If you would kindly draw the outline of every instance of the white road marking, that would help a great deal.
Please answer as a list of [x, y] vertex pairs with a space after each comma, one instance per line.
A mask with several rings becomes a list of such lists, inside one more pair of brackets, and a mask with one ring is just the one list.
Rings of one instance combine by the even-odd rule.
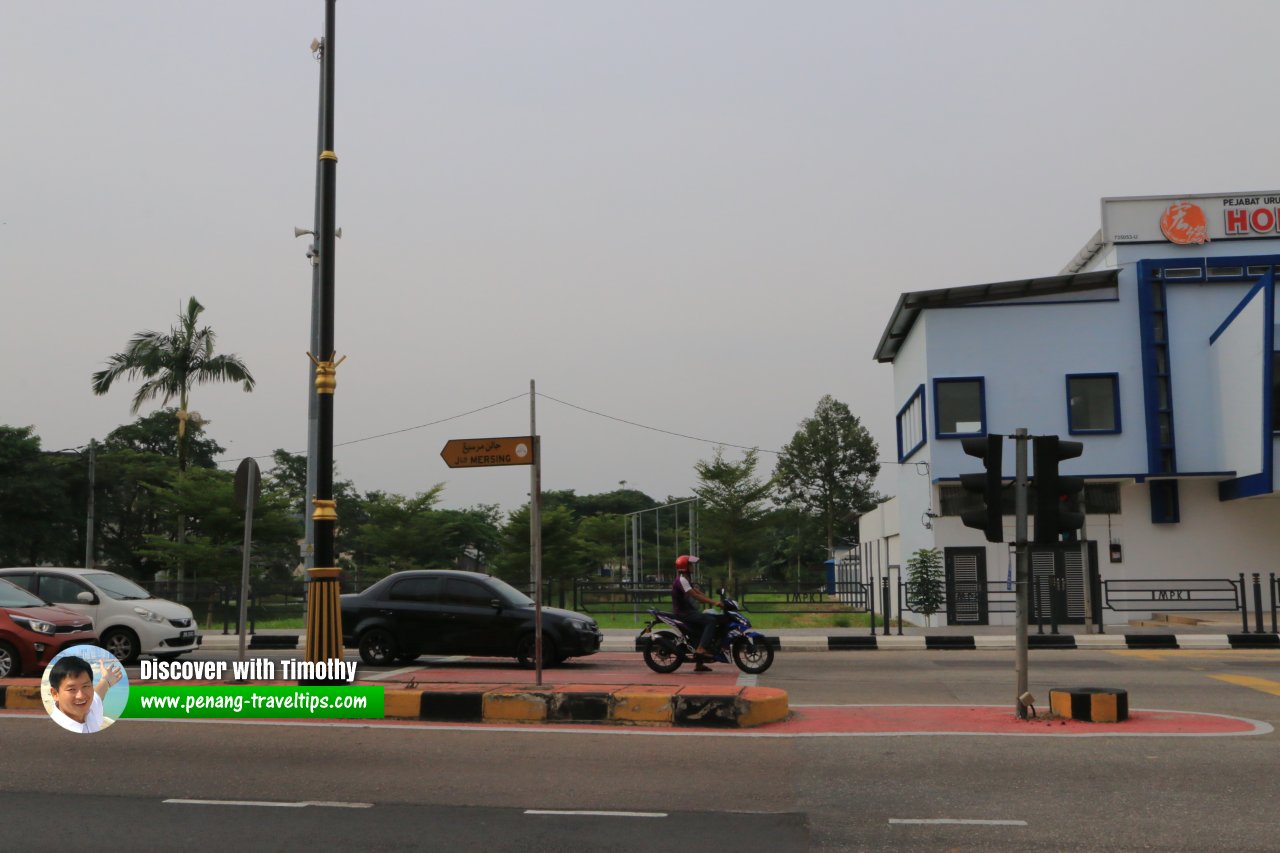
[[361, 673], [359, 677], [363, 680], [371, 681], [386, 680], [392, 679], [398, 676], [417, 671], [423, 668], [422, 666], [411, 666], [393, 670], [376, 673]]
[[168, 804], [221, 805], [266, 807], [304, 808], [309, 807], [356, 808], [373, 808], [373, 803], [358, 803], [319, 801], [284, 802], [264, 801], [220, 800], [185, 799], [167, 799], [161, 802]]
[[589, 816], [647, 818], [666, 818], [668, 813], [646, 812], [612, 811], [590, 810], [548, 810], [527, 809], [524, 813], [525, 815]]
[[971, 825], [994, 826], [1028, 826], [1027, 822], [1020, 820], [995, 820], [973, 819], [889, 819], [889, 824], [928, 825]]

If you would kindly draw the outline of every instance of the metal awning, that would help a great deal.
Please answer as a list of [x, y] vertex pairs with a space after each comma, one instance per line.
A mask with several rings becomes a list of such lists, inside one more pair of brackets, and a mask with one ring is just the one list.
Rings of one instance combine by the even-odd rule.
[[1026, 298], [1116, 288], [1120, 270], [1109, 269], [1100, 271], [940, 289], [907, 293], [901, 295], [876, 350], [875, 359], [880, 362], [892, 362], [911, 330], [920, 312], [926, 309], [968, 306], [987, 303], [1005, 303]]

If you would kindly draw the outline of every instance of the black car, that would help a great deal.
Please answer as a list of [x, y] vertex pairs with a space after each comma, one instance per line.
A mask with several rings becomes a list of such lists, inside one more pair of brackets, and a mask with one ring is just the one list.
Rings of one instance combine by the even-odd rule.
[[[483, 574], [450, 570], [422, 570], [394, 573], [360, 593], [340, 596], [344, 646], [358, 648], [365, 664], [384, 665], [394, 661], [409, 662], [424, 654], [515, 657], [524, 665], [531, 665], [535, 657], [534, 640], [535, 607], [533, 599], [501, 580]], [[542, 607], [543, 665], [597, 652], [603, 637], [595, 620], [570, 610]]]

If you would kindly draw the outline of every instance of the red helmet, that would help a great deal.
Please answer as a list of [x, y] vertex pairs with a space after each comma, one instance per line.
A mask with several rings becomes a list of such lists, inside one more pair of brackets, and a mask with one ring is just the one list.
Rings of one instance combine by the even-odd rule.
[[682, 555], [675, 560], [675, 567], [678, 572], [686, 572], [691, 571], [693, 564], [699, 562], [698, 556]]

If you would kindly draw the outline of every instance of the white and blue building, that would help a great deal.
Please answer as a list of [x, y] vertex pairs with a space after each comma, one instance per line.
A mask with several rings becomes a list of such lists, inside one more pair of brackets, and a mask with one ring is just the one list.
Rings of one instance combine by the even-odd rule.
[[[948, 584], [948, 622], [998, 625], [1014, 619], [1001, 590], [1012, 565], [1009, 545], [987, 543], [981, 531], [962, 526], [959, 514], [974, 498], [959, 487], [959, 475], [983, 470], [980, 461], [963, 453], [961, 438], [1028, 431], [1083, 442], [1083, 455], [1061, 463], [1061, 473], [1085, 477], [1087, 551], [1069, 546], [1036, 556], [1034, 572], [1065, 572], [1071, 621], [1083, 620], [1085, 597], [1122, 602], [1120, 610], [1103, 609], [1105, 622], [1123, 622], [1153, 611], [1213, 609], [1225, 595], [1198, 581], [1262, 574], [1267, 606], [1269, 573], [1280, 572], [1280, 476], [1275, 469], [1280, 425], [1280, 359], [1275, 289], [1280, 272], [1280, 192], [1103, 199], [1101, 229], [1058, 275], [901, 294], [875, 351], [876, 360], [893, 368], [898, 494], [861, 520], [862, 565], [902, 566], [917, 549], [936, 547], [944, 552]], [[1002, 471], [1008, 480], [1014, 475], [1014, 443], [1006, 440]], [[1085, 571], [1095, 572], [1108, 586], [1085, 590]], [[1014, 518], [1009, 504], [1004, 539], [1013, 541]]]

